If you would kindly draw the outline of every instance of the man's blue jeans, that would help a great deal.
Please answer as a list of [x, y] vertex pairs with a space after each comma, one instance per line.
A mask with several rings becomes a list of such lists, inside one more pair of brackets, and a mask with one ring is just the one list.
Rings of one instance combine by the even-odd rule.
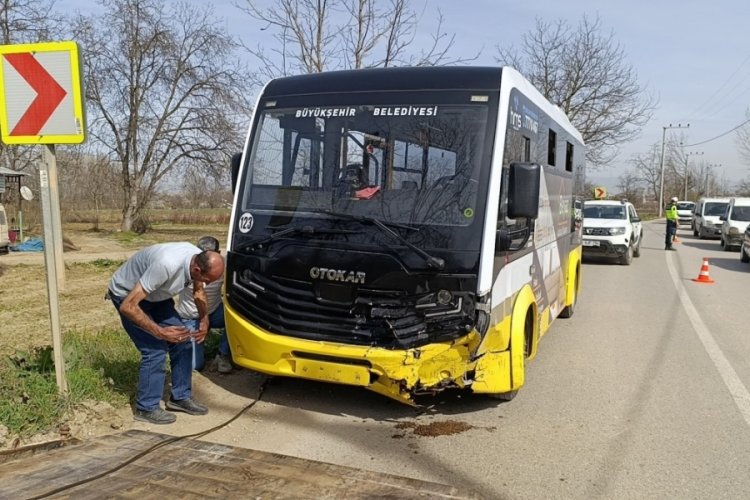
[[[230, 349], [225, 329], [224, 312], [224, 308], [221, 304], [213, 313], [209, 314], [209, 329], [223, 329], [218, 348], [219, 353], [223, 355], [230, 355]], [[194, 370], [202, 370], [205, 365], [204, 345], [193, 342], [192, 366]], [[194, 331], [198, 330], [199, 324], [198, 319], [182, 319], [183, 323], [189, 330]]]
[[[165, 380], [165, 362], [167, 354], [169, 354], [172, 377], [171, 395], [174, 400], [182, 400], [190, 398], [192, 393], [191, 381], [192, 375], [192, 350], [190, 342], [172, 343], [159, 339], [136, 325], [120, 312], [120, 306], [124, 298], [118, 297], [111, 293], [110, 297], [121, 318], [122, 325], [141, 354], [141, 361], [139, 371], [139, 379], [136, 397], [136, 409], [150, 411], [159, 408], [163, 393]], [[175, 309], [173, 299], [157, 302], [141, 301], [139, 306], [153, 321], [162, 326], [184, 326]]]

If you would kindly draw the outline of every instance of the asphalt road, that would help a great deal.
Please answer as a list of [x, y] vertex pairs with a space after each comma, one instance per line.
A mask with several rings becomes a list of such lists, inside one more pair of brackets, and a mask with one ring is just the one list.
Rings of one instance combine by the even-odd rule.
[[[361, 389], [287, 379], [269, 380], [242, 370], [226, 377], [215, 373], [195, 377], [195, 396], [211, 406], [210, 418], [179, 415], [177, 424], [155, 428], [139, 423], [133, 427], [179, 434], [203, 430], [231, 417], [255, 398], [261, 385], [264, 389], [261, 400], [231, 424], [207, 436], [206, 440], [467, 487], [487, 498], [749, 498], [750, 494], [750, 320], [746, 296], [750, 265], [740, 263], [738, 252], [724, 252], [717, 241], [703, 241], [680, 229], [678, 252], [663, 251], [664, 223], [646, 223], [641, 256], [629, 266], [597, 261], [583, 263], [583, 288], [574, 318], [557, 320], [542, 341], [537, 358], [528, 365], [526, 385], [513, 402], [504, 403], [465, 393], [452, 393], [422, 401], [431, 407], [422, 413]], [[414, 434], [415, 426], [453, 420], [452, 428], [472, 427], [451, 435], [425, 436]], [[709, 257], [711, 284], [695, 283], [704, 257]]]

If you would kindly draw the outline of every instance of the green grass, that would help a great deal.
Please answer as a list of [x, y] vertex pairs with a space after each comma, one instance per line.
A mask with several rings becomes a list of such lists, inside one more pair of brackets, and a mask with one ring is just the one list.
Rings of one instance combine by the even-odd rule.
[[[96, 334], [73, 332], [64, 334], [63, 354], [66, 364], [67, 395], [60, 395], [57, 387], [52, 348], [48, 346], [29, 352], [20, 352], [0, 360], [0, 423], [6, 426], [11, 434], [26, 437], [55, 428], [76, 405], [88, 400], [108, 402], [116, 407], [126, 405], [134, 399], [138, 378], [139, 354], [124, 330], [108, 330]], [[218, 350], [220, 331], [212, 330], [205, 340], [205, 351], [206, 366], [210, 365]]]
[[120, 329], [93, 334], [67, 333], [64, 339], [63, 352], [66, 363], [67, 394], [61, 396], [58, 391], [51, 347], [40, 348], [30, 352], [19, 352], [0, 361], [0, 422], [7, 427], [10, 433], [25, 437], [53, 428], [63, 420], [67, 412], [86, 400], [104, 401], [116, 406], [125, 405], [133, 398], [137, 382], [139, 354], [126, 334]]
[[125, 261], [124, 260], [102, 259], [96, 259], [96, 260], [85, 262], [78, 262], [72, 263], [72, 266], [81, 268], [86, 269], [91, 269], [105, 271], [109, 271], [113, 272], [117, 270]]

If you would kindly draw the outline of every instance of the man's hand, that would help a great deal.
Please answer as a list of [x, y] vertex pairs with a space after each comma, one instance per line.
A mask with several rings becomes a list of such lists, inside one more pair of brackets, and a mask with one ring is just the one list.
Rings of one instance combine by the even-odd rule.
[[193, 335], [197, 343], [203, 343], [208, 333], [209, 329], [209, 321], [207, 316], [205, 316], [200, 319], [199, 324], [199, 330], [191, 332]]
[[156, 336], [161, 339], [171, 343], [180, 343], [189, 340], [193, 333], [185, 327], [175, 326], [169, 326], [165, 327], [160, 327]]
[[178, 326], [169, 326], [163, 327], [155, 322], [140, 308], [139, 303], [146, 298], [147, 294], [140, 283], [138, 283], [123, 301], [120, 307], [120, 312], [138, 326], [152, 334], [155, 337], [171, 343], [180, 343], [189, 340], [190, 332], [187, 328]]

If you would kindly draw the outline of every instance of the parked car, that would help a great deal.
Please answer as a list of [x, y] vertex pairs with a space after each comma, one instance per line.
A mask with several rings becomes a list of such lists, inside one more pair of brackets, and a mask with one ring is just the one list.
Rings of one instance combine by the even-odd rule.
[[9, 230], [7, 222], [7, 218], [4, 206], [0, 203], [0, 253], [8, 253], [10, 244], [9, 234]]
[[740, 246], [743, 240], [743, 235], [745, 231], [750, 223], [750, 198], [741, 198], [731, 198], [724, 215], [719, 218], [723, 221], [720, 237], [721, 246], [727, 251]]
[[740, 258], [741, 262], [746, 263], [750, 263], [750, 224], [746, 229], [744, 233], [742, 242], [740, 248]]
[[678, 201], [676, 204], [679, 224], [687, 226], [687, 225], [692, 223], [694, 210], [695, 210], [695, 203], [691, 201]]
[[720, 218], [725, 212], [730, 199], [728, 198], [701, 198], [696, 205], [693, 215], [692, 223], [693, 235], [702, 239], [719, 237], [721, 233], [721, 227], [723, 224]]
[[583, 213], [583, 256], [592, 256], [615, 257], [624, 265], [630, 265], [634, 257], [640, 257], [640, 246], [643, 233], [642, 224], [633, 205], [627, 201], [601, 200], [589, 200], [584, 202]]

